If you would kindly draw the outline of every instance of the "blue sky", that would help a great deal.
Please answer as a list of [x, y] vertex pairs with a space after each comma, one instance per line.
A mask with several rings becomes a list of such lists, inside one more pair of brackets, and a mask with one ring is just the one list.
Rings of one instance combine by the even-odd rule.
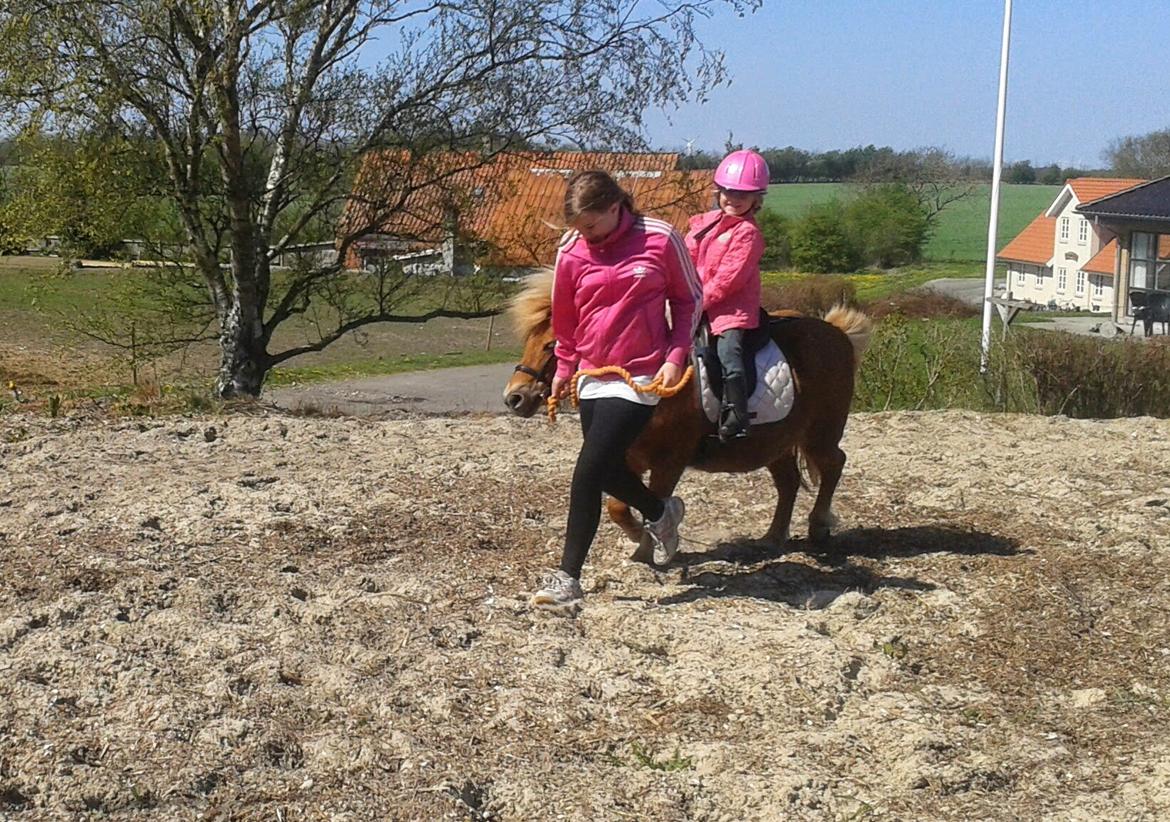
[[[992, 158], [1003, 4], [1001, 0], [764, 0], [763, 8], [742, 20], [725, 8], [700, 25], [703, 41], [726, 52], [733, 83], [715, 90], [705, 105], [689, 105], [672, 113], [648, 112], [646, 134], [656, 148], [682, 147], [687, 139], [697, 138], [696, 147], [721, 150], [730, 130], [738, 143], [823, 150], [871, 144], [907, 149], [928, 145], [941, 146], [959, 155]], [[1170, 0], [1014, 0], [1013, 9], [1004, 159], [1099, 168], [1102, 151], [1117, 137], [1170, 128], [1170, 62], [1165, 49], [1170, 28]]]

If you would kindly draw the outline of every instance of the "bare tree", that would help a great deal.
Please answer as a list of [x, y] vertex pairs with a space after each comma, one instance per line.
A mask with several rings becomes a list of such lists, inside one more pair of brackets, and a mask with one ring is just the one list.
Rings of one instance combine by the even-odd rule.
[[963, 165], [951, 153], [937, 147], [928, 147], [903, 152], [881, 151], [859, 173], [855, 179], [864, 184], [898, 183], [907, 187], [919, 202], [926, 216], [929, 232], [936, 227], [939, 214], [950, 205], [972, 195], [978, 188], [978, 183], [964, 173]]
[[1103, 154], [1103, 158], [1113, 173], [1123, 177], [1140, 178], [1156, 178], [1170, 174], [1170, 128], [1138, 136], [1129, 136], [1114, 140]]
[[[642, 112], [649, 106], [669, 106], [699, 94], [725, 79], [721, 55], [705, 49], [696, 37], [695, 22], [725, 4], [740, 12], [754, 9], [760, 0], [418, 0], [0, 0], [0, 95], [17, 125], [64, 134], [97, 126], [107, 132], [145, 135], [159, 145], [172, 198], [218, 324], [221, 360], [216, 390], [223, 396], [258, 395], [269, 368], [293, 356], [318, 349], [369, 323], [491, 313], [439, 305], [426, 312], [398, 313], [412, 290], [399, 272], [357, 277], [336, 264], [275, 274], [272, 261], [291, 246], [308, 239], [330, 238], [361, 158], [373, 150], [401, 158], [357, 220], [349, 220], [336, 242], [341, 262], [355, 241], [409, 203], [414, 193], [441, 184], [462, 170], [448, 162], [426, 162], [434, 152], [466, 148], [464, 168], [538, 140], [621, 147], [639, 145]], [[274, 332], [286, 319], [329, 304], [317, 341], [283, 351], [268, 351]]]

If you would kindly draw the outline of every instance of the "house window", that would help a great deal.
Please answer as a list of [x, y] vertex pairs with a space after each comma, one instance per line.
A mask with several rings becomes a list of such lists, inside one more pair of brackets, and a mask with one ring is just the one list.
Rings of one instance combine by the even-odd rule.
[[1066, 216], [1061, 218], [1060, 223], [1060, 241], [1067, 241], [1069, 238], [1069, 217]]
[[1160, 235], [1143, 232], [1133, 232], [1131, 239], [1129, 274], [1130, 286], [1136, 289], [1170, 291], [1170, 235]]
[[1067, 268], [1063, 267], [1059, 267], [1057, 277], [1057, 289], [1059, 293], [1064, 293], [1067, 285]]
[[1092, 293], [1094, 297], [1101, 297], [1103, 293], [1104, 276], [1097, 276], [1092, 278], [1092, 284], [1093, 286]]
[[1035, 275], [1035, 288], [1038, 290], [1043, 289], [1044, 285], [1044, 281], [1045, 267], [1037, 267]]
[[1086, 244], [1088, 240], [1089, 228], [1088, 220], [1082, 219], [1079, 221], [1078, 234], [1078, 244]]
[[1082, 270], [1078, 270], [1076, 276], [1075, 293], [1079, 296], [1084, 294], [1085, 290], [1086, 273]]
[[1022, 286], [1026, 283], [1026, 274], [1025, 270], [1021, 268], [1016, 271], [1016, 284]]

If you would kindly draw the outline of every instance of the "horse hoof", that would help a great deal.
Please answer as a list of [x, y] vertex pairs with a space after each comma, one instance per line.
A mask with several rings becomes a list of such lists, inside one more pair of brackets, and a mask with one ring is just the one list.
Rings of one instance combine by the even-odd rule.
[[820, 526], [809, 529], [809, 539], [812, 543], [820, 545], [828, 542], [831, 536], [831, 528], [828, 526]]
[[758, 540], [756, 542], [762, 545], [778, 549], [784, 549], [788, 546], [790, 539], [790, 534], [786, 530], [784, 533], [777, 535], [770, 532], [766, 534]]

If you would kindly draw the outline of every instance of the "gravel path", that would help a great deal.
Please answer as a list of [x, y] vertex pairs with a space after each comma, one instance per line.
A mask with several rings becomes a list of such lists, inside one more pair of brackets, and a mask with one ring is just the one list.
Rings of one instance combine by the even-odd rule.
[[503, 389], [513, 371], [513, 363], [471, 366], [399, 374], [302, 386], [279, 387], [266, 391], [263, 397], [280, 408], [300, 412], [313, 410], [326, 414], [386, 417], [447, 414], [502, 414], [507, 412], [503, 402]]
[[231, 416], [130, 420], [0, 416], [0, 766], [0, 819], [213, 820], [686, 820], [1137, 820], [1170, 818], [1170, 622], [1170, 421], [1147, 419], [1096, 421], [962, 412], [855, 414], [842, 444], [850, 458], [835, 502], [841, 531], [828, 551], [802, 540], [811, 495], [799, 496], [794, 540], [785, 551], [763, 549], [747, 539], [765, 530], [775, 501], [768, 473], [685, 476], [679, 490], [688, 503], [683, 550], [671, 569], [657, 570], [625, 561], [632, 548], [606, 521], [585, 570], [587, 605], [575, 620], [532, 614], [523, 594], [558, 557], [569, 477], [580, 437], [577, 426], [508, 418], [310, 419], [256, 412]]

